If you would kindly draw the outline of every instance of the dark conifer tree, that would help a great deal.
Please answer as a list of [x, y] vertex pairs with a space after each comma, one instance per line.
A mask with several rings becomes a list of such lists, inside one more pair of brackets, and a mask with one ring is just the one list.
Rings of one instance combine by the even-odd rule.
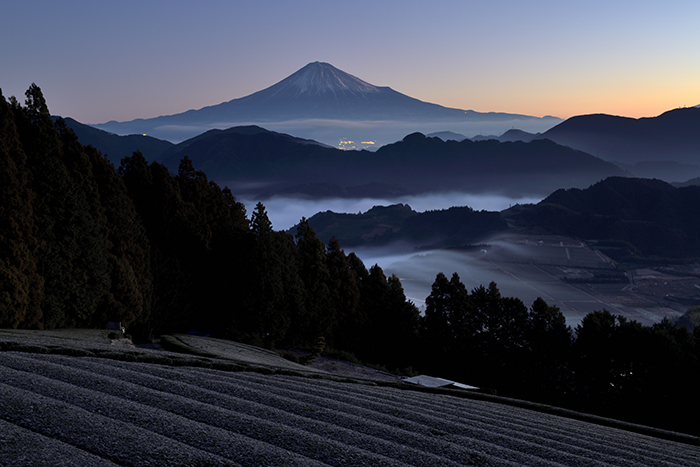
[[249, 297], [245, 305], [246, 310], [239, 321], [240, 325], [239, 334], [242, 330], [252, 334], [254, 341], [270, 347], [285, 337], [291, 321], [293, 310], [286, 301], [290, 276], [285, 263], [291, 259], [287, 257], [289, 251], [285, 253], [281, 242], [285, 242], [274, 230], [262, 203], [258, 203], [251, 216], [250, 228], [254, 239], [252, 261], [250, 272], [252, 278], [249, 290]]
[[145, 230], [136, 212], [133, 202], [129, 197], [124, 183], [109, 160], [92, 147], [86, 147], [85, 151], [92, 168], [92, 173], [98, 187], [100, 203], [106, 220], [106, 232], [109, 251], [109, 259], [110, 289], [101, 310], [101, 321], [122, 321], [125, 326], [140, 325], [149, 320], [152, 301], [152, 282], [150, 258], [150, 247]]
[[45, 327], [95, 326], [95, 311], [109, 286], [104, 239], [99, 224], [94, 217], [79, 173], [70, 171], [65, 161], [73, 156], [69, 147], [67, 156], [52, 120], [40, 89], [34, 83], [26, 93], [26, 108], [14, 107], [15, 121], [19, 121], [21, 142], [27, 154], [27, 165], [32, 169], [32, 182], [31, 187], [35, 194], [34, 213], [37, 236], [41, 243], [37, 259], [40, 274], [44, 277], [43, 320]]
[[386, 346], [383, 352], [386, 364], [391, 368], [405, 369], [414, 365], [418, 355], [417, 350], [419, 342], [420, 320], [420, 312], [413, 302], [407, 299], [402, 285], [398, 277], [393, 274], [386, 279], [389, 285], [388, 306], [384, 321], [387, 338], [384, 342]]
[[526, 384], [522, 391], [530, 397], [548, 401], [559, 400], [570, 390], [571, 367], [569, 363], [572, 356], [572, 332], [559, 308], [555, 306], [550, 306], [541, 298], [537, 298], [530, 309], [528, 323], [525, 334], [527, 362], [525, 368]]
[[451, 309], [450, 296], [452, 289], [449, 281], [443, 272], [439, 272], [431, 287], [431, 292], [425, 301], [426, 306], [422, 323], [422, 342], [425, 348], [425, 355], [428, 360], [427, 364], [433, 366], [441, 372], [446, 370], [440, 367], [453, 349], [454, 339], [450, 321]]
[[575, 367], [575, 381], [579, 402], [586, 411], [595, 409], [600, 413], [613, 406], [618, 398], [614, 395], [617, 390], [616, 381], [624, 369], [619, 367], [620, 363], [615, 341], [618, 323], [617, 317], [605, 309], [601, 311], [595, 311], [586, 315], [576, 329], [576, 339], [574, 346], [576, 356]]
[[402, 287], [398, 278], [392, 275], [388, 280], [380, 266], [375, 265], [370, 268], [369, 273], [362, 281], [361, 292], [361, 307], [366, 318], [363, 328], [361, 345], [357, 352], [361, 359], [370, 362], [388, 365], [393, 369], [403, 368], [410, 365], [417, 342], [417, 337], [420, 323], [418, 310], [413, 303], [407, 301]]
[[303, 312], [293, 319], [293, 335], [307, 345], [313, 345], [319, 337], [325, 337], [332, 332], [335, 321], [335, 310], [328, 287], [329, 273], [326, 263], [325, 246], [318, 238], [306, 219], [302, 218], [295, 237], [299, 258], [299, 274], [304, 286], [305, 291]]
[[456, 378], [462, 378], [462, 374], [467, 370], [475, 347], [476, 329], [479, 325], [475, 322], [476, 316], [469, 294], [456, 272], [449, 281], [443, 273], [438, 273], [432, 287], [430, 296], [426, 300], [426, 309], [422, 327], [423, 342], [426, 347], [424, 356], [430, 359], [431, 365], [438, 364], [440, 373], [446, 376]]
[[350, 261], [341, 248], [337, 240], [334, 236], [328, 244], [326, 252], [326, 262], [329, 272], [329, 279], [328, 286], [336, 311], [336, 321], [333, 334], [326, 340], [330, 346], [343, 349], [350, 349], [357, 341], [357, 335], [360, 331], [359, 327], [360, 321], [359, 315], [360, 291], [355, 274], [351, 268]]
[[366, 321], [363, 327], [361, 343], [358, 350], [359, 357], [364, 361], [375, 363], [380, 363], [383, 359], [382, 353], [386, 346], [382, 341], [391, 338], [386, 334], [392, 330], [386, 329], [385, 317], [389, 302], [390, 289], [385, 275], [381, 267], [376, 264], [369, 269], [368, 275], [363, 281], [361, 292], [361, 306], [366, 317]]
[[43, 279], [37, 271], [36, 257], [39, 244], [35, 235], [33, 212], [34, 195], [30, 188], [30, 173], [26, 166], [26, 156], [22, 148], [14, 121], [14, 114], [0, 91], [0, 327], [38, 327], [42, 326], [41, 303], [43, 291]]
[[151, 249], [150, 256], [153, 293], [150, 318], [139, 333], [149, 337], [170, 330], [181, 330], [191, 324], [194, 298], [194, 287], [193, 270], [185, 257], [191, 248], [191, 236], [187, 235], [185, 209], [177, 183], [164, 166], [155, 162], [149, 165], [142, 153], [137, 151], [133, 155], [122, 160], [119, 172], [145, 228]]
[[368, 325], [368, 319], [367, 310], [363, 300], [364, 292], [368, 284], [369, 273], [361, 259], [353, 252], [347, 255], [348, 266], [357, 287], [359, 295], [359, 300], [353, 315], [346, 315], [344, 321], [338, 323], [339, 328], [337, 332], [339, 339], [338, 347], [353, 352], [358, 352], [362, 345], [366, 340], [364, 336], [365, 331]]

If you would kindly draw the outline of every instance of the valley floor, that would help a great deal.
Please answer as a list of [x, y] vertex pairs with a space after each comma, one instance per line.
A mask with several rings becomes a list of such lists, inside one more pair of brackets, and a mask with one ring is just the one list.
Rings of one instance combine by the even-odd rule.
[[[632, 271], [632, 279], [620, 272], [616, 272], [611, 260], [582, 241], [566, 237], [507, 234], [486, 240], [477, 248], [466, 250], [455, 249], [420, 252], [405, 256], [397, 261], [384, 261], [366, 253], [369, 262], [377, 261], [387, 273], [395, 273], [400, 279], [408, 297], [420, 306], [429, 294], [437, 273], [442, 272], [449, 277], [456, 271], [468, 290], [495, 282], [503, 296], [519, 297], [528, 307], [540, 296], [549, 304], [559, 307], [571, 327], [575, 328], [589, 312], [606, 310], [648, 326], [667, 318], [673, 321], [682, 315], [692, 304], [700, 304], [700, 271], [691, 270], [685, 273], [679, 270], [662, 271], [649, 269]], [[619, 281], [605, 282], [614, 273], [622, 276]]]

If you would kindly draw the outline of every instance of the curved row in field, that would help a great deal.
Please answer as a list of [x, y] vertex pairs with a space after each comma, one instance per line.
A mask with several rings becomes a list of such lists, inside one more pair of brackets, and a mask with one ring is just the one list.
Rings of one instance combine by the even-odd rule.
[[566, 465], [661, 466], [700, 465], [700, 447], [689, 445], [496, 403], [308, 376], [222, 371], [208, 368], [164, 365], [101, 358], [0, 351], [0, 465], [129, 465], [356, 466]]

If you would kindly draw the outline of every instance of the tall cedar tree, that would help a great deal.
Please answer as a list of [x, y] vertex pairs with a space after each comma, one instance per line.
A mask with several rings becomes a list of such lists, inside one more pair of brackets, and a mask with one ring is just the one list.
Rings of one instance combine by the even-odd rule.
[[20, 138], [27, 155], [27, 164], [32, 170], [31, 188], [35, 194], [34, 212], [37, 236], [42, 245], [37, 256], [39, 272], [44, 277], [44, 293], [42, 305], [44, 326], [49, 328], [82, 326], [91, 327], [96, 325], [95, 312], [109, 287], [106, 253], [103, 234], [97, 221], [90, 210], [90, 204], [85, 190], [89, 188], [79, 172], [70, 172], [67, 165], [74, 156], [70, 147], [64, 150], [59, 134], [52, 120], [40, 89], [34, 84], [26, 91], [26, 107], [17, 106], [13, 109], [20, 134]]
[[325, 246], [318, 238], [306, 219], [302, 218], [297, 230], [296, 241], [299, 257], [300, 268], [299, 273], [305, 289], [304, 308], [297, 316], [293, 318], [292, 327], [293, 337], [306, 346], [311, 346], [315, 344], [319, 337], [326, 337], [332, 332], [335, 321], [335, 308], [328, 287], [328, 283], [330, 276], [326, 263]]
[[347, 349], [351, 347], [356, 335], [359, 331], [358, 320], [360, 297], [360, 291], [356, 275], [351, 268], [350, 261], [341, 248], [337, 239], [333, 236], [328, 245], [326, 251], [326, 264], [329, 271], [329, 279], [328, 286], [336, 311], [335, 325], [333, 334], [326, 339], [327, 344], [332, 347]]
[[171, 330], [194, 328], [224, 334], [223, 329], [228, 327], [247, 285], [243, 280], [248, 262], [245, 252], [249, 249], [247, 245], [248, 226], [243, 205], [235, 201], [229, 189], [223, 190], [208, 180], [203, 172], [195, 170], [188, 158], [182, 159], [177, 176], [171, 176], [165, 166], [155, 162], [148, 164], [141, 152], [137, 152], [123, 160], [119, 171], [144, 223], [151, 246], [151, 259], [154, 288], [152, 316], [144, 333], [149, 335]]
[[361, 306], [367, 320], [362, 332], [362, 340], [358, 353], [363, 360], [375, 363], [383, 363], [393, 368], [405, 367], [410, 365], [410, 357], [415, 346], [419, 323], [419, 311], [412, 303], [407, 301], [400, 283], [396, 277], [387, 278], [380, 266], [375, 265], [370, 268], [369, 273], [363, 280], [362, 287]]
[[290, 325], [291, 317], [286, 303], [287, 293], [286, 287], [289, 281], [287, 268], [285, 263], [289, 258], [281, 251], [285, 240], [278, 235], [274, 230], [262, 203], [257, 204], [251, 216], [250, 229], [254, 239], [253, 254], [251, 268], [253, 279], [251, 285], [249, 298], [246, 303], [247, 310], [239, 321], [239, 329], [233, 332], [247, 331], [252, 334], [252, 340], [259, 341], [269, 347], [284, 338]]
[[155, 162], [149, 165], [142, 153], [136, 151], [133, 155], [122, 160], [119, 172], [145, 228], [151, 249], [150, 256], [153, 291], [150, 318], [138, 332], [145, 337], [151, 337], [170, 330], [181, 330], [189, 326], [192, 320], [193, 284], [191, 268], [180, 253], [180, 247], [189, 248], [184, 232], [185, 228], [184, 203], [179, 192], [179, 186], [164, 166]]
[[110, 289], [101, 308], [101, 321], [122, 321], [126, 326], [137, 325], [147, 322], [150, 317], [152, 298], [152, 280], [150, 260], [150, 248], [146, 233], [124, 183], [109, 160], [92, 147], [86, 147], [85, 152], [92, 169], [92, 174], [97, 184], [101, 208], [106, 222], [105, 230], [108, 247], [108, 265], [110, 277]]
[[[34, 83], [26, 93], [26, 105], [22, 108], [13, 97], [9, 105], [1, 98], [3, 157], [3, 176], [7, 177], [7, 183], [3, 183], [3, 225], [12, 227], [13, 237], [2, 238], [1, 246], [12, 251], [7, 255], [8, 267], [3, 266], [3, 297], [15, 300], [14, 317], [2, 321], [9, 326], [33, 327], [104, 326], [106, 321], [112, 319], [122, 320], [127, 325], [135, 321], [148, 306], [150, 285], [148, 266], [139, 253], [147, 243], [123, 184], [110, 164], [93, 148], [83, 148], [72, 130], [68, 129], [62, 119], [53, 122], [40, 89]], [[16, 263], [20, 260], [24, 263], [21, 278]], [[20, 205], [13, 198], [19, 193], [23, 196]], [[17, 293], [25, 289], [30, 294], [20, 297]]]
[[10, 106], [0, 91], [0, 327], [42, 327], [41, 301], [43, 290], [43, 278], [38, 274], [36, 257], [39, 245], [35, 232], [33, 213], [34, 194], [30, 189], [30, 181], [31, 175], [26, 165], [26, 156], [21, 145]]

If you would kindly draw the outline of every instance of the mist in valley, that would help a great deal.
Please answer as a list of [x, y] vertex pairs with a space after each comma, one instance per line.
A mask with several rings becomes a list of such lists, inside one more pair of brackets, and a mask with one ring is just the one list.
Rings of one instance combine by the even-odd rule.
[[[582, 310], [576, 310], [559, 300], [554, 295], [577, 294], [574, 290], [568, 291], [568, 286], [560, 282], [556, 285], [563, 290], [552, 291], [518, 277], [529, 264], [519, 264], [520, 271], [509, 270], [510, 266], [499, 261], [492, 261], [497, 250], [499, 260], [506, 256], [530, 257], [524, 247], [495, 238], [483, 240], [486, 245], [468, 251], [452, 250], [417, 250], [415, 245], [400, 243], [379, 247], [344, 247], [346, 253], [355, 252], [361, 259], [367, 268], [377, 263], [387, 275], [394, 274], [400, 278], [407, 297], [422, 310], [436, 276], [440, 271], [450, 276], [456, 271], [468, 290], [496, 281], [503, 296], [517, 296], [529, 307], [536, 298], [541, 297], [562, 309], [570, 325], [575, 326], [585, 314]], [[454, 206], [468, 206], [476, 210], [500, 211], [516, 204], [538, 203], [540, 198], [513, 198], [491, 194], [445, 193], [387, 199], [341, 199], [309, 200], [275, 197], [262, 201], [276, 230], [287, 230], [297, 224], [302, 217], [310, 218], [314, 214], [328, 210], [339, 213], [352, 213], [365, 212], [375, 206], [401, 203], [410, 205], [417, 212], [444, 209]], [[528, 276], [540, 282], [557, 282], [556, 279], [538, 271], [526, 271]], [[242, 199], [250, 214], [258, 200]], [[597, 304], [596, 309], [603, 309], [603, 304]], [[584, 312], [594, 311], [588, 306]]]
[[468, 206], [475, 210], [498, 211], [506, 209], [515, 204], [527, 204], [539, 202], [542, 198], [536, 197], [527, 197], [513, 198], [498, 194], [468, 193], [450, 192], [452, 193], [439, 193], [405, 196], [389, 199], [368, 198], [356, 199], [337, 198], [316, 200], [276, 196], [265, 199], [258, 199], [242, 197], [238, 200], [246, 206], [247, 213], [251, 213], [258, 201], [263, 203], [275, 230], [288, 230], [298, 223], [302, 217], [309, 218], [319, 212], [332, 211], [338, 213], [352, 213], [365, 212], [375, 206], [386, 206], [396, 204], [407, 204], [416, 212], [445, 209], [455, 206]]
[[[669, 316], [667, 308], [643, 308], [624, 305], [612, 298], [624, 294], [622, 289], [626, 284], [613, 284], [594, 290], [581, 285], [562, 281], [562, 275], [590, 275], [590, 269], [613, 268], [604, 258], [581, 242], [572, 238], [505, 233], [478, 240], [470, 249], [427, 250], [406, 242], [380, 246], [342, 247], [347, 254], [354, 251], [368, 268], [378, 263], [387, 276], [394, 274], [400, 279], [407, 297], [423, 311], [437, 274], [441, 272], [450, 277], [456, 272], [469, 291], [495, 281], [502, 296], [518, 297], [528, 308], [539, 297], [560, 309], [573, 330], [587, 314], [604, 309], [649, 326]], [[540, 198], [515, 198], [494, 194], [442, 193], [389, 199], [333, 199], [315, 200], [281, 197], [273, 197], [262, 200], [275, 230], [290, 230], [302, 217], [309, 218], [319, 212], [332, 211], [336, 213], [363, 213], [375, 206], [386, 206], [399, 203], [407, 204], [416, 212], [447, 209], [454, 206], [468, 206], [475, 210], [501, 211], [517, 204], [538, 203]], [[258, 200], [241, 199], [250, 215]]]

